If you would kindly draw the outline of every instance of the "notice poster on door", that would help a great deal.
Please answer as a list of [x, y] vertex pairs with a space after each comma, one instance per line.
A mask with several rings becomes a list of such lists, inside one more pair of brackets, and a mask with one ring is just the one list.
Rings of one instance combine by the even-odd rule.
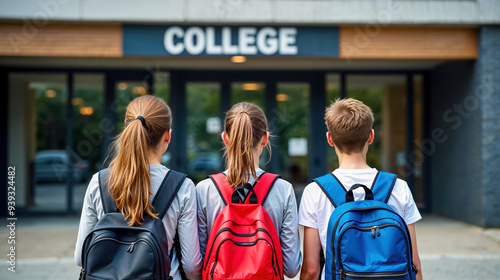
[[308, 151], [307, 139], [305, 138], [290, 138], [288, 142], [288, 152], [289, 156], [306, 156]]

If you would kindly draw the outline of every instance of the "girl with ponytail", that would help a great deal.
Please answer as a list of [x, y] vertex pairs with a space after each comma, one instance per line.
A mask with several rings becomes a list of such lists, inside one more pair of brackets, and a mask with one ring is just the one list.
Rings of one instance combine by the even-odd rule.
[[[243, 102], [234, 105], [227, 113], [222, 138], [225, 145], [225, 157], [227, 169], [224, 173], [228, 184], [227, 188], [234, 188], [247, 184], [255, 185], [259, 178], [264, 172], [259, 166], [259, 158], [265, 146], [269, 149], [269, 136], [267, 120], [263, 111], [255, 104]], [[292, 185], [283, 179], [277, 179], [265, 199], [263, 206], [272, 220], [280, 239], [283, 259], [283, 271], [285, 276], [292, 278], [298, 273], [301, 261], [300, 244], [297, 223], [297, 208], [295, 195]], [[196, 188], [198, 208], [198, 227], [202, 257], [205, 256], [210, 233], [217, 217], [226, 205], [212, 179], [205, 179], [198, 184]]]
[[[167, 104], [158, 97], [148, 95], [134, 99], [127, 107], [125, 118], [125, 127], [113, 144], [116, 154], [110, 164], [109, 169], [108, 189], [118, 209], [126, 219], [129, 226], [141, 225], [148, 216], [158, 219], [157, 214], [151, 203], [153, 198], [169, 169], [161, 164], [161, 156], [168, 148], [171, 138], [171, 111]], [[162, 221], [166, 231], [168, 243], [168, 248], [174, 248], [174, 237], [178, 231], [182, 258], [181, 263], [187, 279], [199, 279], [201, 270], [201, 258], [199, 250], [199, 242], [197, 237], [196, 210], [196, 196], [194, 184], [190, 179], [185, 179]], [[75, 252], [75, 260], [79, 266], [82, 262], [81, 258], [84, 239], [93, 229], [96, 224], [105, 214], [103, 208], [99, 186], [98, 172], [91, 179], [85, 195]], [[172, 259], [170, 275], [175, 280], [181, 280], [180, 264], [174, 249], [171, 249]]]

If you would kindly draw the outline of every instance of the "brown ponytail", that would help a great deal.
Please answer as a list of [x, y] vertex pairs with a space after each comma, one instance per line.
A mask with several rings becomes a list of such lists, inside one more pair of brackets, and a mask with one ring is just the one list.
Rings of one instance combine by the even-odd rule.
[[110, 192], [116, 203], [117, 207], [127, 219], [130, 226], [139, 225], [145, 220], [145, 213], [157, 219], [157, 214], [153, 212], [154, 210], [149, 200], [151, 193], [150, 189], [151, 185], [151, 176], [148, 167], [148, 155], [152, 150], [156, 149], [164, 133], [171, 128], [171, 114], [170, 109], [162, 99], [149, 95], [134, 99], [127, 107], [125, 118], [125, 127], [123, 131], [114, 142], [114, 146], [117, 147], [117, 155], [110, 164], [110, 174], [108, 183]]
[[[225, 131], [228, 136], [228, 144], [225, 151], [225, 155], [228, 171], [228, 181], [231, 187], [235, 187], [247, 183], [251, 174], [255, 178], [256, 174], [254, 163], [253, 149], [258, 146], [263, 137], [267, 132], [268, 127], [266, 117], [262, 110], [257, 105], [250, 103], [243, 102], [234, 105], [227, 113], [225, 121]], [[267, 147], [269, 148], [269, 141]]]

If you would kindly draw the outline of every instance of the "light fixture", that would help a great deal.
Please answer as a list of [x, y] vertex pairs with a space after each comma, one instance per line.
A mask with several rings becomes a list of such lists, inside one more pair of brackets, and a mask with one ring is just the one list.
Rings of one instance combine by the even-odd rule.
[[255, 91], [260, 89], [260, 85], [257, 83], [243, 83], [241, 86], [242, 90], [247, 91]]
[[80, 114], [83, 115], [92, 115], [93, 113], [93, 108], [91, 107], [81, 107], [80, 110]]
[[47, 93], [45, 93], [48, 98], [53, 98], [57, 95], [56, 94], [55, 90], [52, 90], [50, 89], [45, 92]]
[[72, 101], [72, 105], [75, 106], [83, 106], [84, 104], [84, 100], [81, 98], [73, 98]]
[[125, 90], [127, 88], [127, 84], [125, 82], [121, 82], [118, 84], [118, 88], [121, 90]]
[[232, 62], [235, 63], [242, 63], [246, 62], [247, 58], [244, 56], [232, 56], [231, 59]]
[[145, 95], [146, 93], [146, 88], [141, 86], [139, 87], [134, 87], [133, 89], [133, 93], [137, 95]]
[[276, 96], [276, 100], [279, 101], [288, 101], [289, 97], [287, 94], [284, 94], [280, 93], [282, 94], [277, 94]]
[[328, 90], [332, 90], [336, 89], [336, 84], [332, 82], [328, 82], [326, 85], [326, 89]]

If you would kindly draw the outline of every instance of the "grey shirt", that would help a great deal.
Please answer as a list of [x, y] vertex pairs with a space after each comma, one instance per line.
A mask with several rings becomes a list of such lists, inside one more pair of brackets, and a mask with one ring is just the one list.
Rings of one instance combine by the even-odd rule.
[[[173, 248], [173, 240], [178, 229], [182, 258], [182, 265], [188, 279], [196, 280], [201, 278], [201, 272], [202, 264], [200, 252], [196, 219], [197, 211], [195, 187], [193, 182], [189, 179], [186, 179], [180, 188], [173, 202], [162, 221], [166, 230], [169, 249]], [[97, 172], [92, 178], [85, 195], [75, 251], [75, 259], [77, 264], [81, 267], [81, 257], [83, 245], [85, 238], [94, 228], [97, 222], [104, 214], [99, 189]], [[150, 165], [151, 181], [151, 192], [155, 194], [169, 169], [162, 165]], [[174, 249], [170, 275], [176, 280], [181, 280], [180, 273], [177, 273], [179, 266], [179, 262]], [[153, 195], [149, 197], [152, 202]]]
[[[294, 191], [292, 185], [288, 182], [282, 179], [278, 179], [272, 188], [266, 200], [263, 205], [273, 222], [280, 237], [283, 259], [283, 269], [284, 273], [287, 277], [292, 278], [299, 272], [301, 260], [300, 244], [298, 228], [298, 221], [296, 200]], [[198, 207], [198, 224], [201, 252], [204, 257], [211, 229], [216, 218], [225, 206], [224, 202], [220, 196], [211, 179], [206, 179], [197, 184], [196, 189]], [[261, 175], [264, 171], [260, 168], [256, 169], [257, 177]], [[253, 185], [256, 179], [251, 176], [249, 183]]]

